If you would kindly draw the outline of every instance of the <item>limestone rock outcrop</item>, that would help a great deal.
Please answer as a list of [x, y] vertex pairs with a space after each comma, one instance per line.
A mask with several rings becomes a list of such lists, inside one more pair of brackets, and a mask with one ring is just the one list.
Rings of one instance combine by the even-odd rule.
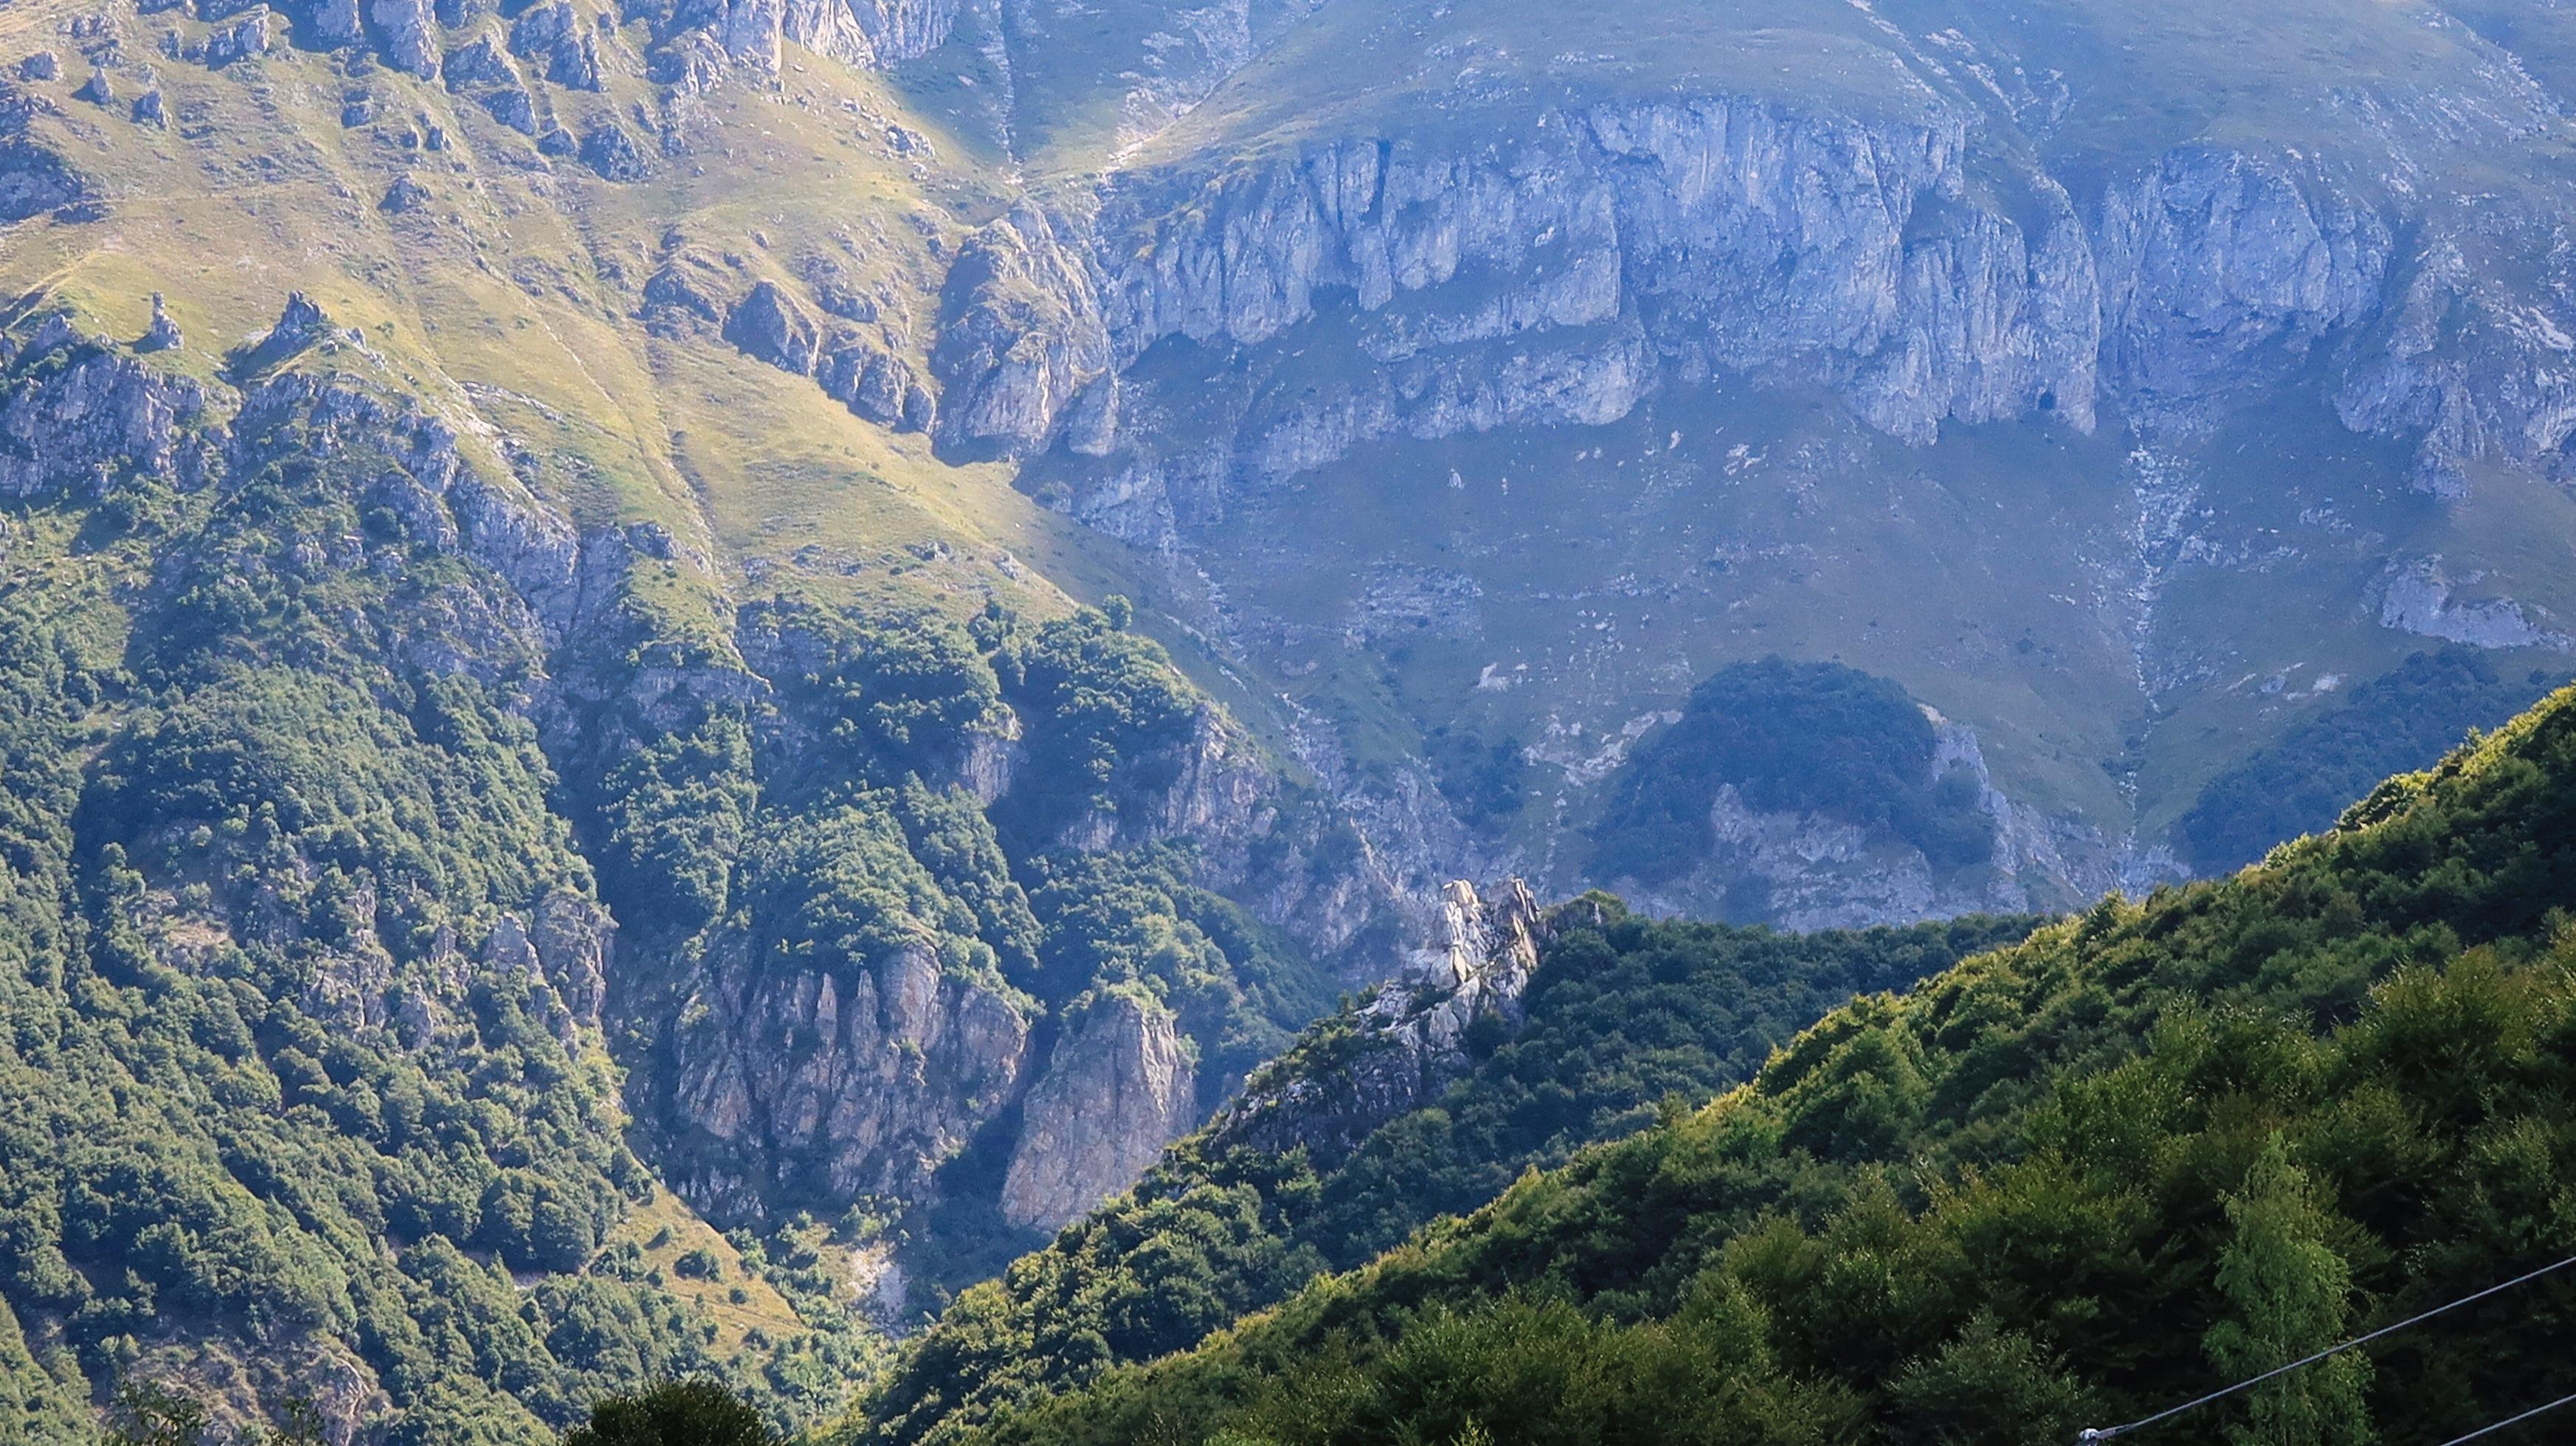
[[963, 248], [945, 283], [941, 332], [930, 362], [944, 389], [938, 435], [944, 445], [967, 454], [1027, 455], [1052, 441], [1057, 423], [1077, 396], [1108, 372], [1114, 357], [1095, 282], [1096, 268], [1064, 220], [1027, 201], [987, 226]]
[[1505, 1038], [1521, 1023], [1521, 998], [1537, 967], [1544, 920], [1528, 888], [1511, 878], [1484, 894], [1462, 880], [1444, 886], [1430, 936], [1409, 954], [1402, 974], [1373, 993], [1339, 1028], [1258, 1073], [1209, 1128], [1212, 1149], [1241, 1145], [1276, 1154], [1304, 1145], [1321, 1166], [1340, 1160], [1387, 1120], [1436, 1101], [1442, 1090], [1472, 1067], [1469, 1031], [1486, 1020]]
[[[729, 971], [703, 1001], [700, 1025], [677, 1041], [678, 1103], [685, 1125], [708, 1142], [683, 1189], [715, 1206], [756, 1211], [763, 1186], [784, 1181], [844, 1199], [867, 1193], [924, 1198], [931, 1173], [1013, 1098], [1025, 1060], [1030, 1022], [1012, 1002], [984, 988], [943, 976], [936, 958], [906, 948], [853, 971], [773, 975], [747, 968]], [[754, 1170], [774, 1171], [775, 1181], [753, 1179]]]
[[[0, 225], [51, 212], [69, 214], [95, 200], [96, 186], [59, 149], [31, 134], [30, 121], [42, 111], [54, 109], [51, 103], [0, 79]], [[53, 52], [42, 52], [50, 60]]]
[[1133, 1184], [1168, 1144], [1199, 1123], [1193, 1062], [1172, 1014], [1156, 1002], [1115, 991], [1088, 1002], [1063, 1021], [1046, 1070], [1027, 1093], [1020, 1134], [1001, 1193], [1002, 1213], [1015, 1225], [1052, 1232]]
[[367, 15], [380, 38], [383, 57], [391, 67], [425, 80], [438, 74], [443, 49], [440, 30], [431, 0], [369, 0]]
[[[1830, 386], [1871, 426], [1908, 442], [1929, 442], [1943, 425], [2053, 416], [2087, 431], [2106, 402], [2152, 417], [2326, 362], [2330, 401], [2356, 431], [2422, 436], [2422, 485], [2454, 491], [2476, 457], [2545, 467], [2576, 428], [2576, 376], [2552, 364], [2566, 332], [2486, 282], [2502, 250], [2549, 256], [2547, 211], [2527, 195], [2426, 196], [2393, 214], [2354, 173], [2290, 151], [2183, 145], [2089, 189], [2089, 203], [2045, 167], [1993, 159], [2008, 124], [1963, 103], [1879, 115], [1713, 94], [1538, 111], [1471, 146], [1379, 130], [1263, 154], [1113, 171], [1085, 209], [1018, 207], [963, 248], [951, 273], [934, 367], [945, 389], [941, 444], [956, 454], [1028, 456], [1059, 446], [1078, 459], [1068, 510], [1130, 540], [1161, 541], [1222, 519], [1231, 489], [1276, 485], [1379, 437], [1437, 438], [1519, 425], [1596, 424], [1621, 418], [1656, 390], [1721, 376]], [[1128, 375], [1147, 352], [1175, 338], [1234, 358], [1226, 384], [1164, 399]], [[1350, 366], [1324, 375], [1285, 365], [1277, 350], [1327, 312], [1346, 319]], [[2544, 123], [2528, 99], [2505, 95], [2478, 117], [2480, 144], [2513, 147]]]
[[[100, 349], [76, 358], [46, 386], [17, 388], [0, 405], [0, 495], [27, 499], [74, 488], [95, 488], [123, 469], [179, 478], [201, 477], [208, 454], [202, 439], [192, 438], [186, 428], [204, 414], [207, 398], [202, 384], [142, 364], [115, 351]], [[69, 321], [57, 315], [40, 324], [18, 355], [40, 355], [59, 348], [78, 353], [81, 339]], [[12, 359], [0, 342], [0, 362]]]
[[[881, 328], [824, 317], [778, 282], [763, 279], [725, 314], [724, 337], [746, 353], [792, 374], [811, 377], [829, 394], [861, 418], [902, 431], [928, 431], [937, 408], [912, 364], [899, 353]], [[689, 281], [691, 273], [677, 258], [648, 286], [647, 302], [683, 306], [704, 316], [717, 305]]]
[[789, 41], [854, 67], [887, 67], [920, 58], [945, 43], [958, 15], [958, 0], [685, 0], [674, 10], [677, 22], [712, 37], [727, 59], [758, 74], [776, 76], [782, 64], [781, 43]]

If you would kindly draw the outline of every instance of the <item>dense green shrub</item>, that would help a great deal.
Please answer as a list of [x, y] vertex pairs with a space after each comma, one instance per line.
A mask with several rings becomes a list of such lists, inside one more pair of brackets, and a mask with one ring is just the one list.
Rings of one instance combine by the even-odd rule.
[[1200, 713], [1200, 705], [1153, 641], [1120, 628], [1102, 613], [1086, 610], [1070, 618], [1049, 621], [1004, 646], [996, 659], [1008, 701], [1031, 724], [1025, 775], [1006, 801], [1006, 813], [1029, 838], [1032, 849], [1046, 847], [1046, 835], [1087, 810], [1115, 815], [1123, 797], [1168, 787], [1181, 763], [1179, 752]]
[[2507, 679], [2478, 649], [2453, 646], [2411, 656], [2389, 674], [2359, 685], [2317, 715], [2294, 725], [2269, 745], [2224, 769], [2207, 783], [2177, 825], [2177, 834], [2194, 868], [2212, 875], [2253, 862], [2278, 843], [2330, 827], [2342, 809], [2385, 777], [2429, 766], [2475, 728], [2496, 726], [2530, 705], [2557, 680], [2537, 671]]
[[1595, 876], [1657, 884], [1681, 877], [1709, 857], [1714, 845], [1709, 819], [1720, 788], [1731, 785], [1756, 810], [1818, 813], [1888, 833], [1920, 849], [1938, 869], [1957, 869], [1983, 863], [1992, 855], [1993, 829], [1972, 774], [1956, 769], [1935, 776], [1936, 735], [1923, 710], [1896, 684], [1836, 663], [1794, 663], [1776, 657], [1726, 667], [1693, 690], [1679, 721], [1644, 738], [1614, 781], [1610, 803], [1595, 830]]
[[663, 1383], [639, 1394], [605, 1399], [592, 1406], [587, 1422], [564, 1434], [563, 1446], [766, 1446], [774, 1439], [757, 1411], [712, 1380], [695, 1379]]

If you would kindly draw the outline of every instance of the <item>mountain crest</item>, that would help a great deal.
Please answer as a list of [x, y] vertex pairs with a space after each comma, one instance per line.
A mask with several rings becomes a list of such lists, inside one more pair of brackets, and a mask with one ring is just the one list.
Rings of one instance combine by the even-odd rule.
[[1511, 877], [1483, 892], [1464, 880], [1443, 887], [1430, 941], [1409, 952], [1404, 975], [1373, 992], [1364, 1003], [1320, 1027], [1302, 1046], [1251, 1078], [1242, 1097], [1211, 1126], [1210, 1145], [1219, 1150], [1238, 1145], [1277, 1154], [1302, 1145], [1320, 1161], [1338, 1160], [1383, 1122], [1428, 1103], [1472, 1065], [1479, 1027], [1492, 1028], [1496, 1043], [1520, 1023], [1520, 1001], [1537, 968], [1546, 922], [1526, 884]]

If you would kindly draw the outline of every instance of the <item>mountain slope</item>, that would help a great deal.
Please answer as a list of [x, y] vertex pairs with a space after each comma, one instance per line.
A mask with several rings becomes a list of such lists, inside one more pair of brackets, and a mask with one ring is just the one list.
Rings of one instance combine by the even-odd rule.
[[[1698, 1099], [1743, 1079], [1809, 1019], [1855, 993], [1912, 983], [1972, 952], [2025, 935], [2036, 921], [1978, 919], [1911, 929], [1790, 936], [1710, 925], [1650, 923], [1592, 897], [1528, 919], [1533, 937], [1466, 951], [1465, 979], [1435, 971], [1391, 986], [1310, 1030], [1205, 1131], [1177, 1145], [1129, 1194], [1070, 1226], [1046, 1249], [1017, 1261], [998, 1281], [970, 1289], [904, 1350], [835, 1441], [956, 1440], [990, 1413], [1077, 1387], [1113, 1366], [1162, 1356], [1287, 1295], [1315, 1271], [1355, 1267], [1433, 1218], [1482, 1205], [1526, 1170], [1562, 1162], [1576, 1148], [1633, 1129], [1669, 1103]], [[1508, 893], [1493, 912], [1512, 917]]]
[[[1386, 834], [1467, 874], [1513, 864], [1557, 892], [1604, 883], [1574, 839], [1612, 805], [1622, 758], [1724, 667], [1778, 653], [1884, 675], [1942, 715], [1978, 774], [2000, 841], [1990, 868], [1936, 890], [1934, 908], [2072, 906], [2114, 884], [2181, 876], [2167, 830], [2223, 767], [2434, 637], [2504, 652], [2509, 669], [2565, 666], [2563, 563], [2529, 540], [2563, 533], [2558, 348], [2568, 330], [2553, 237], [2570, 206], [2569, 122], [2542, 83], [2550, 21], [2505, 28], [2431, 4], [2231, 7], [1789, 3], [1624, 6], [1608, 15], [1501, 0], [1427, 4], [1324, 7], [1257, 48], [1186, 117], [1137, 135], [1104, 178], [1064, 173], [1043, 245], [1019, 222], [987, 243], [1048, 257], [1059, 307], [950, 282], [967, 309], [1058, 361], [1036, 373], [986, 367], [999, 342], [934, 362], [949, 397], [944, 444], [1023, 455], [1022, 487], [1101, 529], [1176, 549], [1223, 588], [1209, 632], [1280, 675], [1312, 757]], [[1526, 807], [1409, 821], [1395, 777], [1446, 776], [1434, 738], [1471, 738], [1527, 757]], [[1761, 852], [1714, 847], [1708, 876], [1660, 903], [1717, 914]], [[1863, 891], [1826, 889], [1801, 923], [1894, 917]], [[1782, 809], [1750, 825], [1822, 838], [1830, 822]]]
[[[2133, 1417], [2570, 1253], [2564, 1179], [2576, 1020], [2564, 911], [2576, 883], [2576, 693], [2563, 693], [2430, 773], [2392, 779], [2327, 836], [2288, 847], [2231, 880], [2113, 901], [1900, 994], [1856, 1001], [1777, 1054], [1754, 1082], [1708, 1106], [1516, 1185], [1493, 1203], [1170, 1362], [1113, 1374], [1084, 1395], [1003, 1419], [977, 1440], [1130, 1440], [1141, 1430], [1234, 1440], [1578, 1440], [2044, 1439]], [[2215, 1410], [2194, 1429], [2251, 1421], [2307, 1440], [2442, 1439], [2566, 1393], [2567, 1365], [2545, 1345], [2572, 1305], [2567, 1285], [2545, 1282]]]
[[[168, 1381], [247, 1421], [310, 1392], [336, 1439], [541, 1440], [598, 1394], [676, 1371], [720, 1369], [788, 1424], [836, 1405], [913, 1291], [957, 1283], [1117, 1189], [1367, 964], [1391, 924], [1388, 882], [1286, 767], [1139, 632], [1119, 592], [1155, 596], [1122, 554], [926, 450], [925, 308], [986, 178], [864, 71], [834, 67], [794, 96], [651, 77], [634, 38], [575, 10], [90, 9], [47, 3], [2, 15], [0, 451], [9, 589], [29, 618], [8, 658], [46, 683], [17, 754], [56, 790], [17, 868], [56, 910], [12, 934], [27, 960], [9, 1009], [9, 1381], [46, 1440], [85, 1441], [121, 1386]], [[1142, 1047], [1157, 1074], [1132, 1097], [1087, 1094], [1101, 1062]], [[172, 1155], [161, 1180], [129, 1180], [116, 1129]], [[1060, 1145], [1047, 1111], [1092, 1119], [1104, 1139]]]
[[[2564, 25], [2482, 4], [2029, 5], [1644, 2], [1604, 14], [1527, 3], [586, 0], [20, 0], [0, 12], [0, 541], [25, 702], [22, 984], [11, 985], [10, 1233], [0, 1255], [8, 1391], [54, 1430], [134, 1379], [204, 1380], [242, 1417], [297, 1383], [326, 1382], [336, 1429], [532, 1439], [588, 1392], [705, 1356], [790, 1422], [831, 1412], [896, 1324], [1117, 1193], [1333, 996], [1394, 975], [1441, 879], [1521, 870], [1561, 897], [1624, 872], [1601, 835], [1678, 768], [1682, 859], [1640, 903], [1805, 925], [2063, 906], [2180, 872], [2172, 828], [2233, 770], [2435, 638], [2492, 654], [2499, 678], [2565, 675], [2567, 590]], [[1717, 719], [1772, 654], [1848, 699], [1902, 809], [1768, 788]], [[546, 1327], [538, 1345], [474, 1352], [513, 1272]], [[115, 1174], [113, 1112], [174, 1151], [166, 1188]], [[376, 1187], [300, 1203], [282, 1159]]]
[[[935, 599], [734, 601], [655, 523], [577, 531], [539, 490], [558, 454], [514, 454], [507, 434], [466, 434], [388, 375], [397, 365], [299, 294], [274, 328], [204, 381], [44, 310], [22, 318], [0, 357], [12, 511], [6, 559], [20, 834], [10, 860], [25, 918], [12, 928], [8, 1248], [0, 1297], [41, 1363], [35, 1410], [156, 1378], [203, 1386], [244, 1418], [310, 1391], [337, 1434], [436, 1440], [538, 1440], [604, 1391], [707, 1366], [735, 1371], [785, 1421], [834, 1405], [914, 1279], [935, 1280], [1115, 1192], [1327, 999], [1317, 955], [1211, 889], [1230, 882], [1290, 910], [1320, 887], [1366, 920], [1369, 883], [1315, 859], [1330, 825], [1151, 644], [1093, 610], [1027, 617], [992, 597], [962, 626]], [[1086, 1095], [1080, 1082], [1141, 1036], [1181, 1081], [1155, 1101]], [[1033, 1201], [949, 1169], [979, 1151], [1060, 1179]], [[1061, 1156], [1048, 1110], [1090, 1118], [1120, 1152]]]

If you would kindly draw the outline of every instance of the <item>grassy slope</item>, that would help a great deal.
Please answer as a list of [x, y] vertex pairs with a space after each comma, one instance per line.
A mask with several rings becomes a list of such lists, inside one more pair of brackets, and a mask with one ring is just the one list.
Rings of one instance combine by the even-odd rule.
[[[2390, 781], [2329, 836], [2288, 847], [2234, 879], [2122, 901], [1960, 966], [1908, 995], [1861, 1001], [1810, 1031], [1750, 1085], [1701, 1112], [1518, 1184], [1497, 1201], [1186, 1356], [1112, 1377], [1086, 1398], [1002, 1423], [993, 1441], [1196, 1440], [1228, 1421], [1279, 1439], [1387, 1440], [1534, 1389], [1529, 1416], [1488, 1416], [1496, 1440], [1541, 1439], [1592, 1400], [1713, 1404], [1750, 1439], [1916, 1439], [1942, 1406], [1904, 1383], [1972, 1379], [1959, 1357], [1992, 1348], [2019, 1365], [1984, 1379], [2015, 1394], [1959, 1421], [1963, 1442], [2010, 1438], [2014, 1410], [2039, 1434], [2134, 1415], [2210, 1383], [2201, 1330], [2232, 1309], [2210, 1271], [2230, 1239], [2224, 1199], [2251, 1184], [2268, 1133], [2305, 1172], [2327, 1258], [2351, 1273], [2305, 1330], [2327, 1340], [2567, 1253], [2571, 1237], [2553, 1154], [2566, 1148], [2570, 1019], [2564, 922], [2576, 877], [2576, 692], [2566, 692], [2430, 772]], [[2567, 1309], [2566, 1292], [2549, 1291], [2398, 1349], [2371, 1403], [2407, 1439], [2434, 1439], [2563, 1391], [2564, 1362], [2542, 1360], [2530, 1330]], [[1482, 1326], [1555, 1332], [1565, 1369], [1600, 1369], [1607, 1348], [1553, 1309], [1609, 1322], [1668, 1321], [1626, 1345], [1675, 1349], [1690, 1389], [1604, 1375], [1548, 1388]], [[1688, 1421], [1622, 1439], [1699, 1439]], [[2269, 1347], [2287, 1357], [2323, 1340], [2286, 1336]], [[1713, 1345], [1693, 1333], [1728, 1319]]]
[[[969, 609], [990, 592], [1043, 615], [1109, 592], [1149, 593], [1119, 548], [1028, 503], [998, 467], [953, 468], [930, 458], [926, 440], [862, 424], [811, 384], [747, 360], [713, 337], [654, 338], [640, 325], [640, 292], [668, 235], [743, 258], [748, 275], [781, 274], [799, 252], [830, 250], [857, 284], [883, 282], [916, 344], [926, 347], [942, 263], [932, 255], [996, 208], [994, 182], [949, 135], [930, 132], [941, 159], [917, 176], [846, 103], [902, 117], [901, 100], [880, 79], [799, 57], [776, 95], [734, 86], [707, 98], [709, 150], [634, 184], [608, 184], [571, 159], [540, 167], [530, 142], [444, 90], [378, 69], [347, 79], [333, 57], [283, 49], [217, 70], [154, 58], [176, 125], [162, 133], [70, 97], [87, 70], [58, 32], [80, 4], [32, 0], [0, 16], [0, 49], [13, 56], [48, 44], [68, 55], [62, 82], [29, 84], [63, 112], [39, 123], [113, 198], [105, 222], [31, 221], [0, 252], [0, 295], [41, 293], [115, 336], [139, 335], [157, 289], [189, 338], [174, 364], [211, 374], [226, 349], [265, 332], [290, 288], [308, 292], [341, 324], [362, 328], [393, 374], [477, 435], [498, 427], [545, 457], [543, 490], [585, 524], [656, 521], [718, 559], [720, 586], [753, 559], [823, 595], [891, 594]], [[619, 77], [605, 98], [550, 91], [567, 114], [645, 99], [642, 82]], [[409, 214], [385, 214], [375, 202], [404, 173], [428, 186], [433, 200]], [[175, 12], [127, 22], [130, 54], [165, 29], [205, 30]], [[337, 102], [358, 89], [377, 96], [377, 124], [342, 129]], [[415, 151], [399, 141], [414, 119], [446, 128], [448, 151]]]

